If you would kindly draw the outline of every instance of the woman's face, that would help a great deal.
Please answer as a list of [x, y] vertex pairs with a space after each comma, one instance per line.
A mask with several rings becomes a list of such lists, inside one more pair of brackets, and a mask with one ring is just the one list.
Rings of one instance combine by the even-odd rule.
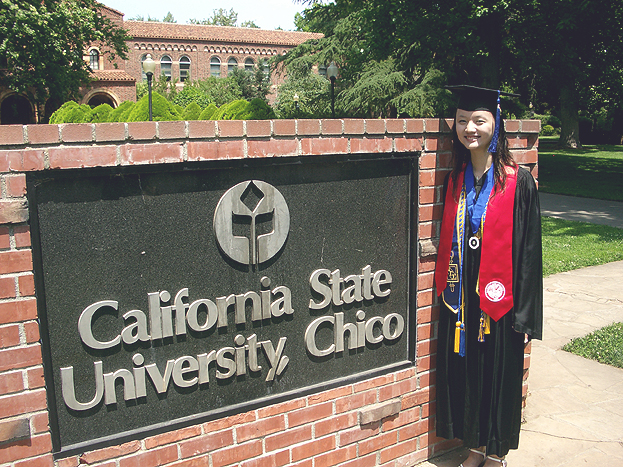
[[458, 138], [463, 145], [470, 151], [487, 150], [492, 139], [495, 127], [495, 120], [492, 113], [486, 110], [468, 111], [457, 108], [456, 117], [456, 131]]

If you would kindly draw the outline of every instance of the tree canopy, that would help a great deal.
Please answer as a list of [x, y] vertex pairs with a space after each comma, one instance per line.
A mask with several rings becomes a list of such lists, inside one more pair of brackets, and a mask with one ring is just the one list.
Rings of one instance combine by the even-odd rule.
[[0, 84], [9, 88], [16, 92], [26, 94], [33, 102], [44, 103], [48, 97], [63, 102], [76, 94], [80, 86], [88, 82], [90, 78], [90, 70], [87, 62], [82, 58], [89, 45], [96, 44], [100, 46], [100, 54], [105, 55], [113, 61], [115, 57], [126, 58], [125, 32], [100, 13], [96, 0], [0, 0], [1, 9], [0, 18], [0, 66], [7, 69], [0, 73]]

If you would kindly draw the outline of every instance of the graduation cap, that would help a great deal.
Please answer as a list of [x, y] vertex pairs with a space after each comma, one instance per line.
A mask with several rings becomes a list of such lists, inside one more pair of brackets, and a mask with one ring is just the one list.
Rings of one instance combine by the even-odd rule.
[[458, 85], [445, 87], [458, 96], [458, 101], [457, 108], [468, 111], [486, 110], [495, 115], [495, 128], [493, 137], [489, 148], [489, 152], [495, 152], [497, 149], [497, 145], [499, 133], [500, 117], [500, 96], [519, 97], [519, 95], [503, 91], [467, 85]]

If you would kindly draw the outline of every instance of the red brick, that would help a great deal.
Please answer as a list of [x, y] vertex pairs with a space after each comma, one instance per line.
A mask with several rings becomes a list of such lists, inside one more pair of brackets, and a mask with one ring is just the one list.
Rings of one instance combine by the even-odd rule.
[[216, 135], [216, 125], [215, 121], [189, 121], [188, 126], [189, 138], [214, 138]]
[[436, 360], [435, 356], [427, 356], [417, 359], [416, 363], [417, 371], [420, 372], [426, 371], [430, 370], [436, 366]]
[[517, 136], [506, 139], [508, 140], [508, 147], [511, 149], [524, 149], [528, 147], [528, 139], [526, 135], [522, 136], [518, 135]]
[[297, 463], [291, 464], [290, 463], [289, 467], [312, 467], [313, 465], [313, 459], [308, 459]]
[[234, 439], [233, 434], [233, 430], [229, 429], [224, 431], [193, 438], [179, 443], [181, 455], [182, 458], [192, 457], [209, 451], [213, 451], [232, 444]]
[[421, 187], [419, 190], [419, 204], [430, 204], [436, 202], [436, 196], [437, 190], [433, 187]]
[[3, 145], [19, 145], [24, 144], [23, 131], [23, 125], [2, 125], [0, 128], [0, 140]]
[[433, 273], [429, 273], [427, 274], [420, 274], [417, 279], [418, 283], [418, 290], [423, 290], [428, 289], [433, 287], [434, 281], [434, 275]]
[[438, 166], [440, 168], [452, 168], [453, 166], [453, 157], [452, 152], [438, 152], [437, 154]]
[[285, 402], [268, 406], [260, 409], [258, 409], [258, 418], [264, 418], [288, 412], [305, 406], [305, 399], [296, 399], [289, 401]]
[[418, 307], [421, 306], [428, 306], [433, 304], [435, 299], [435, 294], [431, 291], [419, 291], [417, 295], [417, 303]]
[[379, 400], [380, 402], [402, 396], [417, 389], [417, 382], [415, 378], [411, 378], [394, 384], [383, 387], [379, 389]]
[[241, 463], [241, 467], [278, 467], [283, 466], [289, 463], [290, 455], [289, 450], [285, 450], [279, 452], [273, 453], [260, 457], [246, 461]]
[[383, 464], [384, 463], [397, 458], [417, 451], [417, 438], [388, 448], [381, 451], [380, 460]]
[[332, 402], [323, 403], [291, 412], [287, 414], [288, 420], [288, 426], [291, 427], [297, 426], [331, 416], [333, 411]]
[[425, 123], [426, 133], [439, 133], [441, 129], [441, 120], [439, 119], [435, 119], [427, 118], [429, 119], [425, 119]]
[[452, 133], [452, 131], [454, 123], [454, 119], [452, 118], [447, 118], [445, 119], [440, 119], [440, 126], [441, 124], [440, 132], [445, 133]]
[[417, 356], [421, 356], [430, 355], [436, 353], [437, 349], [437, 340], [426, 340], [417, 344], [416, 353]]
[[10, 241], [9, 228], [7, 227], [0, 227], [0, 249], [9, 249], [10, 247]]
[[187, 147], [189, 161], [215, 160], [226, 159], [237, 159], [245, 157], [244, 146], [244, 142], [241, 140], [237, 141], [227, 141], [215, 142], [209, 141], [205, 142], [201, 141], [192, 142], [188, 142]]
[[518, 120], [504, 120], [505, 128], [506, 133], [514, 133], [519, 132], [520, 128], [520, 121]]
[[26, 342], [30, 344], [31, 343], [38, 342], [40, 338], [39, 330], [39, 326], [37, 322], [33, 321], [24, 323], [24, 329], [26, 338]]
[[378, 435], [380, 431], [380, 423], [373, 423], [363, 426], [356, 426], [355, 428], [339, 433], [339, 446], [345, 446]]
[[93, 138], [92, 136], [93, 128], [92, 124], [84, 123], [73, 123], [67, 124], [60, 125], [61, 137], [62, 142], [91, 142]]
[[357, 412], [351, 412], [349, 413], [342, 414], [335, 417], [320, 421], [316, 423], [314, 432], [316, 437], [321, 437], [330, 433], [334, 433], [348, 428], [354, 427], [357, 423], [358, 416]]
[[183, 148], [182, 143], [155, 143], [151, 144], [128, 144], [121, 147], [121, 161], [122, 165], [174, 163], [183, 161]]
[[393, 151], [393, 141], [391, 138], [377, 137], [368, 137], [364, 138], [351, 138], [351, 153], [387, 153]]
[[242, 120], [233, 120], [229, 121], [218, 121], [217, 123], [219, 130], [219, 136], [223, 138], [224, 137], [235, 137], [240, 138], [244, 136], [244, 128]]
[[19, 172], [37, 170], [44, 170], [44, 151], [40, 149], [30, 149], [28, 150], [0, 151], [0, 172], [7, 172], [12, 171]]
[[293, 156], [298, 156], [298, 144], [297, 140], [291, 139], [280, 139], [274, 140], [248, 140], [247, 145], [248, 157], [270, 157]]
[[417, 326], [417, 340], [419, 341], [425, 339], [429, 339], [433, 337], [434, 333], [434, 328], [432, 324], [430, 323], [426, 323], [428, 324], [422, 324]]
[[78, 467], [79, 465], [79, 457], [77, 456], [73, 456], [75, 457], [70, 457], [62, 459], [59, 459], [57, 462], [58, 467]]
[[129, 139], [137, 141], [142, 140], [156, 140], [156, 122], [151, 122], [133, 122], [127, 123]]
[[46, 410], [46, 412], [39, 413], [35, 414], [30, 417], [31, 423], [31, 427], [34, 434], [37, 434], [49, 431], [48, 415]]
[[49, 150], [50, 164], [50, 168], [59, 168], [64, 169], [90, 167], [103, 167], [116, 165], [117, 158], [115, 146], [90, 146], [88, 147], [74, 147], [52, 148]]
[[397, 432], [391, 432], [389, 433], [385, 433], [363, 441], [359, 442], [359, 454], [364, 455], [384, 448], [397, 443]]
[[407, 119], [406, 121], [407, 133], [410, 134], [420, 134], [424, 132], [424, 120], [422, 119]]
[[372, 390], [365, 392], [361, 392], [348, 397], [346, 397], [336, 400], [336, 413], [341, 413], [357, 409], [366, 405], [376, 403], [376, 390]]
[[396, 374], [395, 372], [395, 381], [399, 381], [410, 378], [415, 376], [415, 369], [416, 368], [412, 367], [397, 372]]
[[385, 375], [361, 382], [354, 385], [354, 389], [356, 393], [368, 390], [369, 389], [375, 388], [389, 384], [393, 382], [393, 374], [389, 374]]
[[5, 274], [21, 272], [27, 272], [32, 270], [32, 252], [29, 250], [21, 250], [17, 251], [10, 251], [0, 252], [0, 274]]
[[21, 391], [24, 389], [22, 372], [15, 372], [5, 373], [0, 375], [0, 395], [3, 395]]
[[0, 463], [6, 463], [50, 453], [52, 449], [51, 438], [49, 432], [38, 436], [33, 436], [28, 439], [21, 440], [9, 444], [3, 445], [0, 451]]
[[80, 455], [80, 463], [87, 464], [92, 464], [106, 460], [128, 455], [137, 452], [141, 449], [140, 441], [132, 441], [121, 445], [113, 446], [97, 450], [87, 452]]
[[28, 221], [28, 215], [27, 203], [25, 199], [0, 199], [0, 224], [14, 224]]
[[[270, 436], [265, 439], [265, 450], [268, 452], [280, 449], [307, 441], [312, 439], [312, 428], [310, 424], [299, 428], [289, 429], [288, 431]], [[317, 432], [315, 436], [321, 436]]]
[[349, 135], [363, 135], [365, 127], [364, 124], [364, 120], [360, 119], [344, 119], [344, 134]]
[[419, 239], [427, 239], [436, 237], [436, 227], [435, 223], [431, 222], [418, 222], [418, 233]]
[[536, 148], [538, 148], [539, 144], [539, 135], [537, 134], [529, 134], [527, 137], [527, 144], [529, 149]]
[[251, 120], [246, 122], [246, 133], [248, 137], [271, 137], [271, 122], [267, 120]]
[[15, 467], [54, 467], [54, 462], [52, 454], [46, 454], [46, 455], [34, 458], [29, 459], [15, 463]]
[[341, 464], [340, 467], [371, 467], [376, 466], [376, 453], [374, 453], [364, 457], [358, 457], [352, 461]]
[[419, 168], [422, 169], [434, 169], [436, 166], [436, 154], [432, 154], [430, 153], [428, 154], [423, 154], [419, 159]]
[[394, 133], [392, 134], [400, 133], [404, 133], [405, 131], [405, 121], [402, 119], [387, 119], [386, 122], [386, 129], [387, 133]]
[[19, 174], [15, 175], [6, 177], [6, 181], [7, 193], [8, 197], [23, 197], [26, 193], [26, 179], [25, 174]]
[[43, 410], [47, 407], [46, 402], [45, 390], [39, 390], [37, 391], [31, 391], [14, 395], [7, 396], [0, 398], [0, 418], [6, 418], [18, 415], [26, 414], [32, 412]]
[[21, 248], [30, 247], [31, 245], [30, 231], [29, 226], [25, 225], [26, 226], [15, 226], [13, 230], [15, 240], [17, 248]]
[[334, 436], [331, 436], [319, 439], [309, 443], [299, 446], [292, 447], [292, 461], [297, 461], [309, 458], [328, 451], [335, 449], [336, 445]]
[[41, 350], [39, 344], [30, 346], [4, 350], [0, 350], [0, 371], [3, 371], [23, 368], [36, 365], [41, 364]]
[[12, 347], [20, 344], [19, 325], [15, 325], [11, 325], [0, 328], [0, 347], [3, 348]]
[[236, 436], [237, 442], [242, 442], [274, 433], [285, 430], [285, 418], [282, 414], [274, 417], [262, 419], [236, 427]]
[[145, 448], [148, 449], [180, 441], [201, 435], [201, 426], [192, 426], [187, 428], [161, 434], [145, 439]]
[[317, 456], [314, 460], [314, 467], [328, 467], [337, 465], [349, 460], [356, 458], [357, 454], [357, 446], [352, 445], [345, 448], [337, 449], [325, 454]]
[[163, 465], [177, 460], [177, 448], [175, 445], [171, 445], [142, 453], [128, 457], [119, 460], [119, 467], [154, 467]]
[[309, 405], [312, 405], [336, 399], [353, 393], [353, 390], [351, 386], [342, 386], [331, 390], [308, 396], [308, 401]]
[[537, 163], [538, 161], [538, 149], [531, 149], [524, 151], [521, 150], [517, 151], [512, 151], [511, 153], [516, 163], [520, 164], [524, 164]]
[[119, 122], [115, 122], [111, 123], [101, 123], [95, 125], [95, 142], [107, 142], [118, 141], [120, 142], [125, 140], [125, 123]]
[[36, 300], [32, 299], [28, 299], [26, 300], [22, 300], [0, 303], [0, 324], [3, 324], [31, 320], [37, 318]]
[[321, 120], [322, 130], [322, 135], [342, 135], [342, 124], [343, 126], [342, 120], [334, 119], [336, 120], [330, 119]]
[[275, 136], [296, 136], [296, 120], [273, 120], [273, 131]]
[[0, 299], [13, 298], [16, 296], [15, 287], [15, 277], [0, 277]]
[[297, 120], [297, 135], [310, 135], [314, 136], [320, 134], [320, 121], [316, 119], [305, 119], [301, 120]]
[[205, 467], [209, 465], [209, 461], [210, 454], [205, 455], [179, 461], [169, 465], [168, 467]]
[[262, 453], [262, 444], [260, 440], [256, 440], [240, 445], [233, 446], [216, 452], [212, 456], [212, 467], [220, 467], [232, 464], [258, 456]]
[[525, 133], [539, 133], [541, 129], [541, 122], [538, 120], [525, 120], [521, 121], [521, 131]]
[[394, 144], [396, 152], [414, 152], [422, 150], [422, 139], [414, 136], [407, 136], [405, 137], [398, 137], [394, 139]]
[[239, 414], [225, 418], [205, 423], [203, 427], [205, 433], [209, 433], [219, 431], [237, 425], [254, 421], [256, 417], [254, 412], [249, 412], [245, 413]]
[[60, 142], [59, 129], [59, 125], [27, 125], [27, 129], [28, 139], [31, 144], [54, 144]]
[[385, 120], [381, 119], [365, 119], [365, 133], [370, 134], [380, 135], [385, 134]]
[[45, 383], [43, 370], [42, 366], [37, 368], [27, 370], [27, 374], [28, 388], [33, 389], [41, 388], [45, 386]]
[[158, 136], [159, 140], [178, 139], [182, 139], [186, 138], [186, 123], [183, 121], [167, 121], [165, 122], [158, 122]]
[[420, 407], [410, 409], [406, 410], [402, 410], [397, 416], [391, 417], [384, 419], [382, 424], [384, 432], [390, 431], [409, 424], [416, 422], [420, 417]]
[[319, 155], [342, 154], [348, 153], [348, 140], [345, 138], [305, 138], [301, 140], [301, 153], [304, 155]]
[[18, 284], [19, 292], [21, 297], [29, 296], [33, 296], [35, 294], [34, 277], [32, 274], [27, 274], [29, 275], [18, 276]]

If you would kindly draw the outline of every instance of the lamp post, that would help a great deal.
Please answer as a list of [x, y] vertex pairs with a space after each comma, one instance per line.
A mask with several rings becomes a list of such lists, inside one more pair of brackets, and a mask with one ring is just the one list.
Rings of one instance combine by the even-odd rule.
[[295, 106], [295, 116], [298, 117], [299, 109], [299, 98], [298, 94], [295, 93], [294, 97], [293, 95], [293, 99]]
[[331, 82], [331, 104], [332, 118], [335, 118], [335, 96], [334, 92], [335, 82], [339, 71], [337, 66], [333, 60], [327, 69], [327, 75]]
[[144, 71], [147, 77], [148, 87], [148, 93], [149, 115], [149, 121], [153, 121], [152, 108], [152, 78], [155, 71], [156, 63], [152, 58], [150, 53], [148, 54], [142, 64], [143, 71]]

